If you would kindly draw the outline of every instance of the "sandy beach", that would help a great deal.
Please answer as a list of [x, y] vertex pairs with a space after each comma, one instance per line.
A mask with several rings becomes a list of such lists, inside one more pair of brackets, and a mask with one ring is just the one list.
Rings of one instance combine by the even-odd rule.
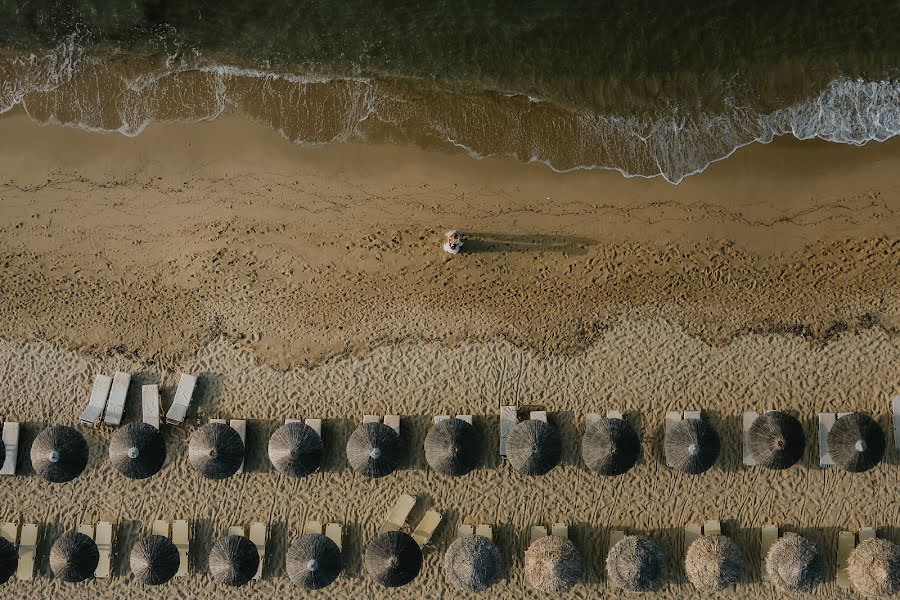
[[[890, 399], [900, 388], [900, 140], [857, 147], [788, 140], [748, 147], [679, 185], [599, 171], [558, 174], [541, 165], [360, 144], [307, 148], [290, 145], [267, 128], [233, 116], [191, 125], [154, 125], [135, 138], [36, 125], [19, 110], [0, 117], [0, 416], [24, 422], [18, 477], [0, 479], [1, 519], [42, 523], [37, 579], [7, 583], [4, 590], [15, 598], [172, 598], [305, 597], [285, 577], [284, 553], [309, 517], [346, 523], [346, 572], [323, 596], [443, 598], [452, 594], [440, 561], [462, 519], [492, 524], [508, 567], [491, 598], [538, 598], [522, 575], [529, 526], [562, 520], [585, 558], [585, 581], [560, 598], [621, 597], [606, 585], [603, 563], [612, 527], [649, 535], [668, 553], [669, 583], [652, 598], [696, 597], [683, 572], [682, 528], [686, 522], [718, 517], [746, 555], [748, 580], [717, 597], [779, 598], [778, 591], [760, 579], [759, 540], [761, 526], [771, 521], [809, 536], [823, 547], [830, 576], [814, 597], [846, 598], [834, 582], [838, 530], [874, 526], [880, 536], [900, 543], [899, 456], [891, 437]], [[201, 376], [187, 425], [164, 430], [170, 455], [161, 474], [143, 483], [126, 480], [106, 460], [110, 433], [82, 428], [93, 451], [87, 472], [73, 483], [53, 487], [36, 477], [27, 455], [32, 439], [47, 424], [73, 424], [88, 398], [94, 373], [132, 372], [125, 421], [140, 419], [140, 383], [159, 383], [167, 406], [181, 371]], [[362, 568], [361, 552], [400, 493], [420, 496], [413, 522], [430, 506], [445, 514], [419, 577], [399, 592], [377, 587]], [[498, 405], [545, 408], [564, 439], [563, 465], [543, 478], [519, 477], [497, 458]], [[883, 464], [864, 474], [819, 469], [814, 414], [824, 411], [868, 411], [888, 433], [890, 448]], [[101, 517], [118, 522], [116, 576], [72, 587], [51, 577], [46, 556], [57, 534]], [[157, 590], [138, 586], [127, 567], [127, 551], [157, 518], [195, 521], [192, 574]], [[794, 413], [804, 425], [808, 449], [799, 465], [777, 474], [741, 465], [740, 414], [776, 408]], [[579, 459], [584, 412], [622, 409], [642, 437], [643, 460], [625, 476], [608, 479], [587, 472]], [[433, 414], [472, 413], [485, 438], [485, 467], [461, 479], [441, 478], [427, 468], [421, 446]], [[363, 414], [399, 413], [410, 458], [403, 470], [379, 481], [366, 480], [350, 471], [342, 449]], [[197, 425], [215, 417], [249, 419], [247, 473], [219, 483], [203, 480], [187, 465], [186, 440]], [[228, 526], [259, 520], [271, 525], [264, 580], [237, 591], [214, 583], [206, 568], [207, 551]], [[723, 456], [713, 469], [699, 478], [676, 474], [661, 461], [664, 411], [701, 409], [723, 438]], [[286, 417], [324, 417], [326, 471], [296, 482], [276, 473], [265, 456], [268, 437]], [[441, 235], [452, 227], [468, 232], [464, 254], [450, 257], [440, 250]]]

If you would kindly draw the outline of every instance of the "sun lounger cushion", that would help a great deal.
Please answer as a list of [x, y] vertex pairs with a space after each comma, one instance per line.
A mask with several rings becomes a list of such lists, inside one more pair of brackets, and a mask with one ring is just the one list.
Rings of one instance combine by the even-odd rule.
[[114, 376], [107, 403], [104, 421], [107, 425], [115, 426], [119, 426], [121, 422], [126, 398], [131, 376], [127, 373], [119, 371], [114, 374]]
[[476, 526], [475, 530], [475, 534], [493, 540], [492, 530], [492, 526], [485, 524], [481, 524]]
[[254, 577], [254, 579], [260, 579], [263, 573], [264, 561], [266, 553], [266, 541], [267, 533], [266, 526], [262, 523], [251, 523], [248, 537], [255, 545], [259, 555], [259, 562], [257, 572]]
[[179, 425], [183, 422], [190, 405], [197, 380], [195, 376], [186, 374], [182, 374], [171, 406], [166, 414], [166, 423]]
[[5, 447], [5, 455], [3, 463], [0, 469], [0, 475], [15, 475], [16, 471], [18, 454], [18, 445], [20, 426], [19, 422], [6, 422], [3, 424], [2, 437], [2, 441]]
[[415, 505], [415, 498], [406, 494], [402, 494], [388, 515], [385, 522], [380, 529], [380, 533], [399, 530], [403, 527], [409, 514]]
[[160, 425], [159, 396], [158, 385], [144, 385], [142, 388], [142, 418], [143, 422], [159, 429]]
[[517, 410], [515, 406], [501, 406], [500, 413], [500, 428], [499, 451], [501, 457], [506, 458], [507, 439], [510, 432], [517, 425]]
[[18, 553], [19, 560], [16, 574], [16, 578], [21, 581], [28, 581], [33, 579], [34, 573], [34, 559], [38, 536], [38, 527], [34, 524], [23, 524], [21, 529], [19, 542]]
[[100, 557], [95, 573], [95, 578], [109, 578], [111, 571], [111, 560], [113, 537], [113, 528], [111, 523], [107, 522], [99, 522], [96, 527], [95, 538]]
[[185, 520], [175, 520], [172, 524], [172, 541], [179, 551], [180, 559], [180, 564], [176, 576], [185, 576], [189, 571], [190, 533], [189, 523]]
[[343, 535], [342, 526], [337, 523], [328, 523], [325, 527], [325, 536], [327, 537], [335, 543], [340, 550], [342, 547], [342, 539]]
[[442, 515], [434, 510], [429, 510], [425, 515], [416, 528], [412, 535], [413, 538], [421, 548], [428, 544], [434, 533], [442, 520]]
[[93, 425], [97, 423], [102, 415], [106, 405], [113, 379], [107, 375], [97, 374], [95, 377], [88, 405], [84, 411], [80, 414], [80, 420], [87, 424]]
[[834, 462], [828, 451], [827, 442], [828, 433], [835, 423], [836, 417], [834, 413], [819, 413], [819, 440], [820, 466], [833, 466]]

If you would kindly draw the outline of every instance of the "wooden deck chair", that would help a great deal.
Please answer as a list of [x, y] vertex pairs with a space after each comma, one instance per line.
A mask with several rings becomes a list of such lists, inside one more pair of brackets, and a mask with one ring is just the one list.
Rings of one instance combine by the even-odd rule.
[[900, 395], [895, 395], [892, 400], [892, 406], [893, 422], [895, 445], [896, 449], [900, 450]]
[[114, 529], [111, 523], [104, 521], [97, 522], [95, 533], [95, 540], [100, 556], [98, 565], [95, 571], [95, 578], [109, 578], [111, 573], [112, 553], [112, 549], [114, 537]]
[[876, 532], [874, 528], [870, 527], [864, 527], [859, 530], [858, 538], [860, 543], [867, 540], [876, 538]]
[[765, 566], [766, 557], [770, 548], [777, 540], [779, 536], [779, 530], [777, 525], [769, 523], [763, 526], [761, 533], [761, 561], [762, 565], [761, 570], [761, 579], [767, 579], [767, 575]]
[[742, 437], [743, 463], [748, 466], [754, 466], [758, 463], [752, 456], [749, 449], [749, 432], [752, 425], [759, 416], [757, 412], [751, 411], [743, 412], [742, 423]]
[[710, 536], [716, 536], [721, 535], [721, 524], [719, 520], [708, 520], [704, 523], [703, 530], [703, 535]]
[[688, 523], [684, 528], [684, 548], [685, 552], [695, 540], [699, 538], [702, 534], [701, 526], [696, 523]]
[[818, 417], [819, 421], [818, 437], [819, 445], [820, 466], [825, 467], [833, 466], [834, 462], [828, 451], [827, 442], [828, 433], [834, 425], [836, 418], [835, 413], [819, 413]]
[[[240, 419], [231, 419], [229, 422], [229, 426], [237, 432], [241, 439], [244, 446], [244, 455], [247, 456], [246, 435], [246, 420]], [[244, 473], [245, 467], [245, 462], [244, 459], [236, 472], [236, 474]]]
[[259, 556], [259, 564], [254, 579], [258, 580], [262, 577], [266, 552], [267, 527], [264, 523], [253, 522], [249, 528], [249, 539], [256, 546]]
[[342, 549], [343, 531], [342, 525], [337, 523], [329, 523], [325, 525], [324, 535], [335, 543], [338, 549]]
[[479, 536], [484, 537], [490, 540], [493, 540], [493, 534], [492, 527], [487, 524], [478, 524], [475, 529], [475, 534]]
[[128, 373], [117, 371], [114, 375], [107, 403], [104, 419], [104, 423], [108, 425], [118, 427], [121, 423], [123, 412], [131, 377]]
[[851, 585], [847, 570], [846, 571], [849, 557], [856, 545], [856, 537], [854, 533], [847, 531], [840, 531], [838, 538], [838, 568], [836, 577], [836, 581], [839, 587], [843, 589], [849, 589]]
[[18, 543], [18, 530], [19, 528], [17, 523], [7, 522], [0, 525], [0, 538], [4, 539], [15, 545]]
[[415, 498], [406, 494], [402, 494], [395, 505], [389, 513], [384, 523], [380, 528], [379, 533], [383, 533], [391, 531], [396, 531], [404, 527], [407, 517], [414, 507], [416, 502]]
[[81, 422], [93, 426], [97, 424], [105, 409], [111, 386], [113, 381], [111, 377], [98, 373], [95, 377], [88, 405], [82, 413], [79, 418]]
[[607, 412], [607, 419], [615, 419], [624, 420], [624, 417], [622, 412], [614, 410], [612, 410]]
[[188, 521], [184, 520], [175, 520], [172, 524], [172, 540], [179, 552], [180, 558], [180, 564], [176, 576], [184, 576], [188, 574], [189, 570], [190, 538], [190, 527]]
[[318, 418], [309, 418], [304, 420], [304, 424], [311, 428], [313, 430], [321, 437], [322, 435], [322, 419]]
[[548, 531], [546, 527], [541, 525], [533, 526], [530, 531], [530, 544], [532, 544], [539, 539], [548, 536]]
[[601, 417], [600, 413], [594, 412], [585, 413], [585, 428], [586, 430], [592, 425], [598, 421]]
[[321, 522], [317, 520], [307, 520], [304, 525], [303, 534], [306, 535], [314, 534], [319, 535], [323, 533], [323, 527]]
[[442, 514], [436, 511], [431, 508], [423, 517], [414, 531], [412, 535], [413, 538], [421, 548], [424, 548], [430, 541], [442, 520]]
[[170, 530], [169, 523], [163, 520], [154, 520], [151, 526], [151, 535], [156, 535], [164, 537], [169, 538], [170, 534]]
[[499, 453], [501, 457], [505, 459], [507, 455], [507, 439], [510, 432], [516, 425], [518, 421], [516, 406], [500, 406], [500, 426]]
[[547, 423], [547, 411], [531, 411], [529, 415], [529, 419], [532, 420], [543, 421], [541, 422]]
[[457, 538], [467, 537], [471, 537], [475, 534], [474, 527], [469, 524], [460, 524], [457, 529]]
[[168, 424], [177, 425], [182, 424], [192, 401], [192, 397], [197, 381], [197, 377], [192, 375], [182, 374], [180, 378], [172, 404], [166, 414], [165, 420]]
[[233, 536], [246, 537], [246, 528], [243, 526], [230, 526], [227, 530], [227, 536]]
[[3, 423], [2, 436], [2, 441], [5, 447], [5, 457], [0, 471], [0, 475], [15, 475], [17, 466], [18, 450], [18, 445], [20, 426], [19, 422], [8, 422]]
[[568, 525], [561, 523], [554, 523], [551, 528], [551, 535], [568, 539]]
[[36, 524], [23, 524], [21, 528], [18, 550], [18, 565], [16, 573], [16, 578], [21, 581], [29, 581], [33, 579], [34, 575], [34, 560], [38, 538], [38, 528]]
[[143, 422], [158, 429], [160, 428], [159, 387], [153, 383], [152, 385], [143, 385], [141, 389], [142, 391], [142, 418]]
[[384, 424], [392, 428], [400, 436], [400, 415], [384, 415]]

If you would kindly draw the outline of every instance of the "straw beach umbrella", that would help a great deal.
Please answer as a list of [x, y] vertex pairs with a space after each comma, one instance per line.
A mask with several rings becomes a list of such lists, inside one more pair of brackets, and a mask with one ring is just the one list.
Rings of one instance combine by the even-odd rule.
[[637, 434], [628, 422], [622, 419], [614, 419], [600, 418], [594, 423], [587, 427], [582, 442], [582, 457], [588, 468], [602, 475], [611, 476], [623, 474], [629, 470], [638, 460], [640, 453], [640, 441]]
[[666, 455], [674, 468], [687, 474], [701, 474], [710, 468], [716, 461], [720, 453], [720, 439], [718, 434], [706, 421], [699, 419], [684, 419], [673, 426], [666, 433], [664, 442]]
[[422, 564], [423, 558], [421, 550], [413, 538], [404, 532], [396, 531], [390, 531], [379, 535], [369, 543], [365, 551], [364, 562], [366, 568], [369, 573], [377, 582], [386, 587], [399, 587], [409, 583], [419, 574]]
[[548, 593], [567, 591], [581, 579], [582, 573], [582, 558], [580, 553], [573, 543], [567, 538], [551, 535], [537, 539], [529, 546], [525, 554], [525, 575], [530, 585], [541, 592]]
[[16, 571], [18, 563], [18, 557], [16, 547], [10, 542], [4, 538], [0, 538], [0, 584], [5, 583]]
[[214, 480], [222, 480], [235, 474], [244, 460], [244, 445], [238, 433], [232, 428], [226, 425], [218, 423], [209, 423], [198, 429], [192, 434], [189, 444], [189, 463], [205, 477]]
[[886, 438], [884, 432], [878, 423], [868, 415], [861, 413], [852, 413], [837, 419], [827, 435], [827, 445], [828, 451], [835, 463], [849, 472], [863, 472], [874, 468], [883, 458], [886, 447]]
[[380, 422], [362, 423], [351, 435], [347, 442], [346, 453], [348, 461], [353, 469], [369, 478], [378, 478], [388, 475], [398, 468], [403, 453], [400, 438], [394, 429]]
[[499, 580], [503, 566], [502, 556], [496, 545], [486, 537], [475, 535], [471, 535], [458, 538], [448, 547], [444, 557], [444, 568], [446, 575], [450, 582], [460, 590], [466, 592], [481, 592], [493, 585]]
[[130, 554], [130, 568], [135, 577], [142, 583], [148, 585], [159, 585], [167, 582], [174, 577], [180, 567], [180, 554], [175, 544], [166, 537], [158, 535], [152, 535], [139, 540], [133, 547]]
[[334, 541], [321, 534], [305, 534], [294, 542], [287, 553], [286, 562], [286, 568], [289, 579], [293, 584], [308, 590], [315, 590], [323, 588], [334, 582], [342, 570], [343, 564], [341, 551]]
[[561, 437], [554, 427], [542, 421], [532, 419], [523, 421], [517, 424], [510, 432], [507, 439], [507, 458], [511, 466], [516, 470], [526, 475], [535, 476], [543, 475], [550, 471], [560, 462], [562, 449]]
[[449, 418], [433, 425], [427, 433], [424, 444], [426, 460], [431, 467], [440, 474], [451, 476], [460, 476], [468, 473], [478, 466], [481, 452], [481, 439], [475, 427], [467, 422], [456, 418]]
[[768, 469], [777, 470], [785, 469], [795, 464], [802, 458], [805, 448], [805, 436], [800, 422], [792, 415], [779, 411], [772, 411], [763, 414], [754, 420], [748, 432], [748, 441], [749, 451], [756, 463]]
[[636, 592], [648, 592], [662, 585], [666, 576], [666, 570], [665, 557], [662, 550], [656, 542], [649, 537], [641, 536], [626, 536], [615, 545], [608, 553], [606, 563], [608, 578], [613, 585], [627, 591]]
[[816, 544], [807, 538], [797, 535], [791, 535], [780, 538], [772, 545], [767, 554], [765, 564], [769, 577], [777, 588], [785, 593], [802, 592], [808, 592], [824, 581], [826, 573], [826, 565], [824, 557]]
[[293, 422], [282, 425], [274, 432], [269, 441], [268, 450], [269, 459], [277, 470], [291, 477], [299, 478], [308, 476], [321, 468], [324, 452], [324, 445], [321, 437], [314, 429], [301, 422]]
[[133, 479], [144, 479], [152, 476], [160, 471], [166, 459], [166, 448], [164, 439], [160, 431], [151, 425], [141, 422], [131, 422], [120, 428], [113, 434], [109, 448], [109, 457], [114, 467], [127, 477]]
[[55, 483], [63, 483], [73, 480], [83, 472], [88, 463], [89, 453], [88, 445], [81, 433], [71, 427], [63, 426], [51, 426], [43, 430], [36, 436], [30, 452], [32, 464], [36, 472], [46, 480]]
[[720, 535], [704, 536], [698, 538], [689, 546], [685, 560], [685, 570], [689, 580], [698, 589], [704, 591], [718, 591], [737, 584], [744, 572], [744, 561], [742, 553], [738, 547], [730, 538]]
[[51, 548], [49, 555], [49, 562], [51, 569], [55, 576], [63, 581], [73, 583], [81, 582], [93, 577], [99, 562], [99, 551], [94, 541], [89, 537], [81, 533], [76, 532], [63, 535], [57, 539]]
[[848, 559], [847, 574], [853, 587], [860, 593], [867, 596], [887, 596], [900, 593], [900, 547], [888, 540], [875, 538], [863, 541], [853, 550]]
[[260, 558], [255, 545], [247, 538], [243, 536], [228, 535], [216, 542], [210, 552], [208, 561], [210, 573], [218, 582], [235, 587], [245, 585], [254, 577], [258, 569]]

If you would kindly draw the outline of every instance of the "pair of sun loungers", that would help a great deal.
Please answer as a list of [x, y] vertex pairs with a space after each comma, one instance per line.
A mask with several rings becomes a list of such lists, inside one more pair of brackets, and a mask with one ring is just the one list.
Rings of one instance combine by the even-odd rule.
[[[850, 555], [857, 545], [857, 535], [849, 531], [840, 531], [838, 539], [838, 568], [836, 580], [839, 587], [846, 589], [851, 588], [851, 583], [847, 571], [848, 560]], [[860, 528], [858, 535], [858, 540], [860, 543], [869, 539], [874, 539], [876, 535], [875, 529], [870, 527]]]
[[332, 541], [334, 542], [338, 549], [342, 549], [343, 529], [342, 525], [337, 523], [328, 523], [324, 525], [319, 521], [314, 520], [310, 520], [305, 523], [303, 534], [323, 534]]
[[[507, 440], [510, 433], [518, 423], [518, 407], [513, 405], [500, 406], [500, 430], [499, 451], [501, 458], [507, 458]], [[529, 414], [529, 420], [538, 420], [547, 423], [547, 411], [531, 411]]]
[[[379, 530], [379, 534], [393, 531], [397, 531], [405, 527], [407, 518], [416, 503], [416, 499], [408, 494], [403, 494], [389, 513], [385, 521]], [[416, 527], [411, 535], [418, 545], [423, 548], [429, 543], [434, 533], [442, 521], [442, 515], [433, 509], [429, 509]]]
[[684, 529], [684, 548], [686, 552], [692, 543], [702, 536], [706, 536], [721, 535], [721, 523], [717, 520], [707, 520], [702, 526], [697, 523], [688, 523]]
[[457, 529], [457, 536], [458, 538], [476, 535], [492, 540], [493, 540], [493, 534], [492, 527], [487, 524], [477, 524], [475, 525], [463, 523]]
[[539, 539], [550, 535], [564, 538], [568, 538], [568, 525], [561, 523], [553, 523], [548, 532], [548, 527], [541, 525], [533, 526], [530, 531], [530, 544], [532, 544]]
[[7, 475], [12, 476], [16, 474], [18, 454], [18, 445], [20, 426], [19, 422], [12, 422], [8, 421], [3, 423], [2, 434], [2, 441], [5, 447], [5, 455], [4, 460], [0, 469], [0, 475]]
[[256, 547], [259, 557], [259, 562], [257, 571], [253, 578], [258, 581], [262, 577], [266, 552], [267, 528], [264, 523], [252, 522], [247, 530], [242, 526], [233, 526], [228, 528], [228, 535], [233, 536], [247, 537]]
[[113, 524], [107, 521], [99, 521], [96, 526], [88, 524], [81, 524], [77, 527], [77, 531], [92, 539], [95, 543], [99, 552], [99, 561], [93, 577], [100, 579], [109, 578], [112, 572], [113, 550], [112, 550], [115, 537], [115, 529]]
[[[225, 419], [210, 419], [209, 422], [229, 426], [237, 432], [246, 450], [246, 429], [247, 425], [246, 420], [240, 419], [231, 419], [226, 421]], [[244, 472], [244, 460], [236, 472], [236, 474], [240, 474]]]
[[[99, 425], [101, 416], [105, 425], [117, 427], [121, 424], [125, 401], [131, 377], [128, 373], [118, 371], [111, 377], [101, 374], [96, 374], [88, 405], [79, 417], [82, 423], [93, 426]], [[166, 423], [178, 425], [182, 423], [190, 404], [197, 377], [182, 373], [173, 403], [166, 415]], [[160, 424], [160, 412], [159, 389], [157, 385], [143, 385], [142, 390], [142, 416], [144, 422], [159, 428]]]
[[376, 415], [364, 415], [363, 419], [363, 423], [375, 423], [382, 422], [389, 427], [393, 429], [399, 436], [400, 432], [400, 419], [399, 415], [385, 415], [383, 418]]
[[18, 563], [15, 576], [18, 581], [31, 581], [34, 576], [35, 554], [38, 541], [38, 525], [29, 523], [23, 524], [20, 529], [18, 523], [7, 523], [0, 524], [0, 536], [17, 547]]
[[188, 575], [189, 569], [190, 529], [189, 521], [183, 520], [174, 520], [170, 526], [169, 522], [164, 520], [157, 520], [152, 523], [151, 532], [153, 535], [157, 535], [171, 539], [179, 553], [180, 559], [179, 568], [175, 575], [177, 577]]

